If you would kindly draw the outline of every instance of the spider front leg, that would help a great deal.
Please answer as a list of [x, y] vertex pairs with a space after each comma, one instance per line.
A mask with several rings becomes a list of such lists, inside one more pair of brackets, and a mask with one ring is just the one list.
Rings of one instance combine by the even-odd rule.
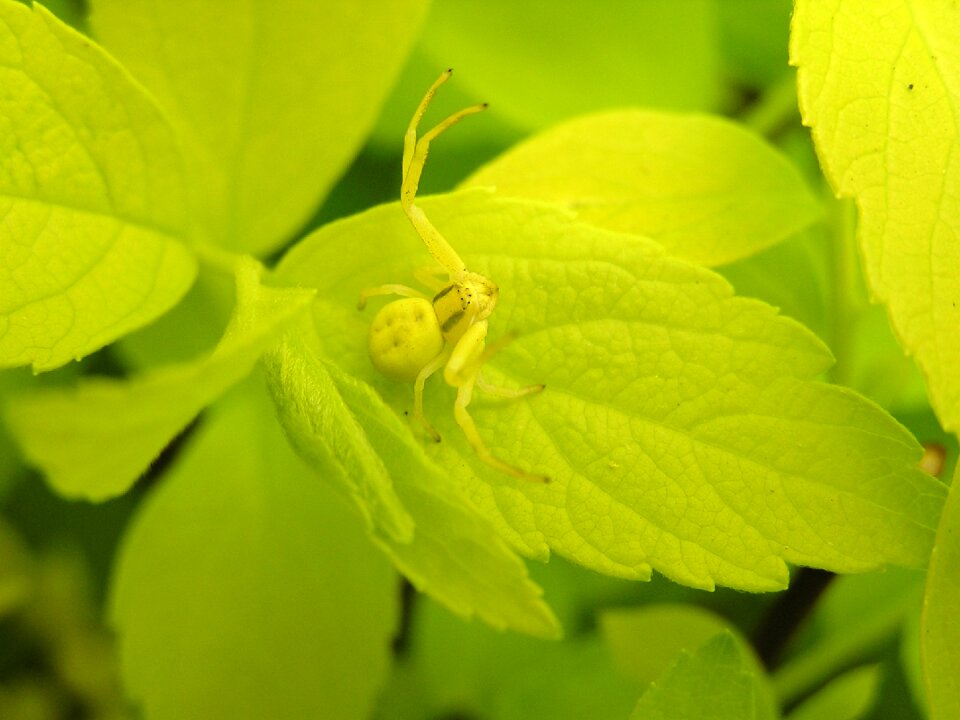
[[415, 200], [421, 176], [428, 154], [431, 141], [465, 117], [480, 112], [486, 108], [486, 104], [475, 105], [454, 113], [418, 138], [417, 131], [421, 119], [438, 88], [449, 79], [453, 71], [448, 68], [429, 89], [412, 117], [404, 138], [401, 192], [401, 205], [408, 218], [434, 258], [453, 279], [463, 276], [467, 271], [465, 264], [458, 254], [416, 204]]
[[434, 293], [446, 287], [450, 284], [451, 280], [446, 270], [435, 264], [419, 267], [414, 270], [414, 276], [417, 281]]
[[[458, 389], [454, 407], [455, 419], [480, 460], [491, 467], [518, 478], [541, 483], [549, 483], [549, 478], [543, 475], [527, 472], [505, 462], [491, 452], [481, 437], [473, 419], [468, 410], [482, 365], [502, 344], [490, 348], [491, 352], [485, 352], [484, 345], [487, 329], [487, 321], [480, 321], [470, 326], [453, 350], [444, 370], [444, 377], [447, 383]], [[503, 388], [494, 388], [496, 394], [511, 397], [517, 397], [541, 390], [544, 386], [534, 386], [514, 391]]]

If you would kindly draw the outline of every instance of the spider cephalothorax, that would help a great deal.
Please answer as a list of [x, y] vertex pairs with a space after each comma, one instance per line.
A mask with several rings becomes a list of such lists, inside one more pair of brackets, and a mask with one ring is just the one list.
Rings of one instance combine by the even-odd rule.
[[495, 307], [498, 295], [498, 288], [491, 280], [477, 273], [467, 272], [462, 280], [447, 285], [436, 293], [432, 299], [433, 307], [438, 319], [443, 336], [446, 341], [455, 343], [474, 322], [486, 320], [490, 315]]

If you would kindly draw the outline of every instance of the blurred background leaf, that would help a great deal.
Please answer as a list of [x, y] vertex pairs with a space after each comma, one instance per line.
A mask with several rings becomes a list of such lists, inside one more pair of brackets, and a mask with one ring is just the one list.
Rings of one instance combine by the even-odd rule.
[[144, 0], [92, 0], [90, 22], [94, 34], [156, 96], [171, 118], [186, 148], [194, 207], [207, 240], [221, 246], [262, 255], [276, 249], [295, 233], [344, 170], [366, 137], [419, 29], [425, 7], [425, 0], [383, 0], [370, 9], [349, 0], [328, 0], [322, 3], [299, 0], [250, 1], [208, 0], [188, 6]]
[[386, 560], [373, 548], [356, 516], [292, 453], [276, 421], [259, 375], [230, 393], [211, 413], [166, 480], [143, 504], [124, 542], [112, 592], [112, 618], [119, 632], [123, 672], [128, 688], [151, 720], [206, 720], [248, 718], [366, 718], [389, 663], [389, 641], [396, 619], [395, 576]]

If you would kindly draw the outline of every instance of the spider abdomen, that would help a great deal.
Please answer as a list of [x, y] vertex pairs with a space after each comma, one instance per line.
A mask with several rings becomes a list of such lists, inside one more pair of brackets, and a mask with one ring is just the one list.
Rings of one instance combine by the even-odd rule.
[[368, 349], [371, 360], [376, 369], [389, 378], [402, 382], [414, 381], [421, 369], [440, 354], [444, 346], [443, 335], [433, 306], [428, 300], [420, 298], [406, 298], [391, 302], [380, 309], [372, 322], [368, 339]]

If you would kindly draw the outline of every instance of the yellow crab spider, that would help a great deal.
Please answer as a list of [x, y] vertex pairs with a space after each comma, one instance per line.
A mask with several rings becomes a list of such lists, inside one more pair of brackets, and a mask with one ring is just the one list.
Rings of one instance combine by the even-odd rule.
[[372, 363], [382, 374], [397, 381], [414, 382], [414, 415], [436, 442], [441, 438], [423, 413], [423, 393], [426, 380], [442, 367], [445, 382], [457, 390], [453, 416], [481, 461], [509, 475], [537, 482], [548, 482], [548, 477], [520, 470], [492, 454], [481, 437], [468, 410], [475, 388], [504, 398], [517, 398], [543, 390], [543, 384], [513, 390], [489, 385], [479, 377], [483, 364], [508, 341], [508, 337], [486, 347], [488, 320], [497, 302], [498, 286], [483, 275], [468, 270], [460, 257], [414, 202], [431, 141], [465, 117], [483, 110], [486, 104], [472, 106], [454, 113], [418, 138], [417, 127], [437, 90], [450, 76], [453, 70], [447, 69], [431, 86], [417, 108], [405, 133], [402, 166], [401, 206], [443, 273], [448, 276], [445, 280], [428, 270], [421, 269], [415, 273], [418, 280], [435, 293], [431, 298], [416, 289], [401, 284], [387, 284], [362, 290], [358, 306], [362, 310], [370, 296], [397, 295], [403, 298], [389, 303], [378, 312], [371, 325], [368, 347]]

